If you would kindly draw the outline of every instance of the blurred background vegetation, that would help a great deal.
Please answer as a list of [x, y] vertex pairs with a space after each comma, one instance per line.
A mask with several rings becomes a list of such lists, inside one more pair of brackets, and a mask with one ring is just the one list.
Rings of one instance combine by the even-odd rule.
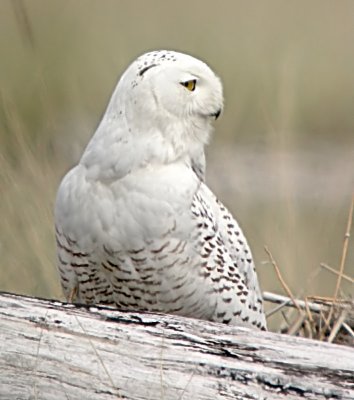
[[[118, 78], [131, 61], [147, 50], [165, 48], [186, 52], [204, 60], [216, 71], [224, 83], [226, 104], [224, 115], [217, 123], [213, 140], [208, 149], [208, 183], [239, 219], [255, 254], [263, 290], [282, 291], [263, 248], [267, 244], [294, 293], [305, 290], [305, 294], [333, 295], [335, 277], [319, 267], [321, 261], [338, 268], [347, 217], [354, 186], [354, 4], [353, 0], [282, 1], [187, 1], [39, 0], [0, 0], [0, 290], [49, 297], [62, 297], [55, 265], [55, 249], [53, 231], [53, 205], [57, 187], [64, 173], [76, 162], [98, 123]], [[346, 265], [346, 274], [354, 272], [354, 246], [351, 242]], [[347, 283], [342, 290], [351, 291]]]

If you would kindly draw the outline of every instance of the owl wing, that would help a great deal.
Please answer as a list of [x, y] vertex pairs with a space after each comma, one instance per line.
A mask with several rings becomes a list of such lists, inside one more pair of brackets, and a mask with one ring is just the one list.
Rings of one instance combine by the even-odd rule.
[[57, 257], [57, 264], [61, 280], [61, 283], [65, 297], [70, 302], [84, 303], [89, 304], [102, 303], [110, 305], [114, 305], [113, 298], [113, 289], [103, 270], [97, 267], [98, 264], [92, 254], [79, 248], [75, 240], [64, 234], [59, 224], [56, 224], [56, 231]]
[[266, 322], [263, 307], [262, 297], [251, 252], [246, 239], [240, 227], [229, 211], [215, 196], [203, 182], [193, 200], [192, 207], [192, 213], [196, 220], [199, 237], [200, 254], [203, 260], [202, 267], [205, 271], [205, 278], [212, 282], [215, 291], [219, 292], [218, 303], [215, 313], [214, 319], [226, 323], [256, 326], [257, 328], [266, 329]]
[[89, 201], [84, 202], [81, 198], [84, 193], [82, 190], [85, 180], [81, 178], [76, 166], [64, 177], [58, 190], [55, 207], [55, 230], [57, 253], [57, 265], [64, 294], [69, 303], [73, 301], [80, 303], [93, 304], [99, 299], [101, 303], [112, 304], [112, 295], [113, 291], [110, 282], [106, 279], [105, 271], [97, 267], [100, 265], [97, 253], [97, 245], [95, 239], [95, 234], [91, 231], [90, 226], [99, 224], [91, 209], [87, 208]]

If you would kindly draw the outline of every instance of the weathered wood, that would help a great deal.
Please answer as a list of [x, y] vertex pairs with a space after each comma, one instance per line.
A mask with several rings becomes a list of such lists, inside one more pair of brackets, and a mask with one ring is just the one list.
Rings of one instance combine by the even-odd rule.
[[296, 399], [304, 397], [308, 399], [354, 399], [354, 349], [300, 338], [227, 326], [219, 324], [173, 316], [115, 311], [104, 307], [83, 307], [51, 301], [0, 293], [0, 399], [36, 399], [54, 400], [61, 399], [92, 399], [96, 400], [127, 399], [192, 399]]

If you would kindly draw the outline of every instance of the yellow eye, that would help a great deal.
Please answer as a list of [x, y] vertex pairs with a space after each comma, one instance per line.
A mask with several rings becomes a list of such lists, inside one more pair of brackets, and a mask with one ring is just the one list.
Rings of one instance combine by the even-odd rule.
[[196, 87], [196, 79], [192, 79], [194, 80], [184, 81], [186, 82], [180, 82], [180, 84], [190, 91], [194, 91]]

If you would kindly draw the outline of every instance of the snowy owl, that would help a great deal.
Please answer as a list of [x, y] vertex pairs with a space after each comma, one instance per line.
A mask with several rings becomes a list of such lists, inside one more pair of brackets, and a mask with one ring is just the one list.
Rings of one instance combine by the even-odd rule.
[[138, 57], [128, 68], [119, 81], [100, 124], [77, 165], [67, 173], [60, 185], [56, 199], [55, 216], [58, 264], [63, 289], [67, 299], [88, 304], [108, 304], [123, 310], [145, 311], [169, 313], [235, 325], [266, 329], [262, 298], [250, 249], [240, 228], [230, 213], [205, 184], [205, 162], [204, 147], [208, 142], [212, 129], [212, 123], [221, 113], [223, 106], [222, 84], [216, 74], [203, 62], [188, 55], [170, 51], [153, 51]]

